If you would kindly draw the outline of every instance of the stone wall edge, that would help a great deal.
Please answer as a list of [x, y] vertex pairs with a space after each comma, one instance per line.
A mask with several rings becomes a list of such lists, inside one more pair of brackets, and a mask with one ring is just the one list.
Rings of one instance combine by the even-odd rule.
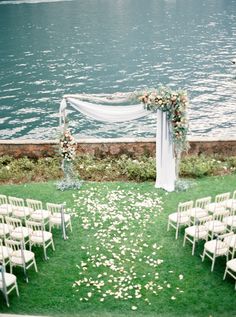
[[[114, 138], [112, 139], [83, 139], [77, 140], [77, 152], [79, 155], [88, 154], [94, 155], [99, 157], [114, 156], [118, 156], [124, 154], [134, 157], [136, 157], [144, 155], [155, 156], [156, 147], [155, 138]], [[5, 155], [9, 155], [17, 158], [25, 156], [32, 158], [37, 158], [50, 156], [54, 156], [58, 151], [58, 140], [20, 140], [0, 140], [0, 156]], [[207, 155], [213, 155], [236, 156], [236, 138], [234, 137], [223, 138], [217, 137], [189, 137], [188, 139], [190, 146], [188, 153], [183, 155], [198, 155], [203, 153]]]

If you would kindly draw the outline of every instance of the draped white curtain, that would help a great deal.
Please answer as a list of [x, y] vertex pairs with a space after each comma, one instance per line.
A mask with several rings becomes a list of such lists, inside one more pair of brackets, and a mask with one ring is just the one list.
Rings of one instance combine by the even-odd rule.
[[[60, 105], [60, 126], [62, 123], [62, 119], [65, 119], [67, 104], [68, 103], [75, 109], [80, 112], [89, 117], [99, 121], [110, 122], [126, 122], [150, 115], [150, 112], [144, 108], [142, 103], [131, 105], [117, 106], [119, 105], [112, 106], [112, 104], [121, 104], [128, 103], [130, 94], [100, 95], [87, 95], [68, 95], [63, 98]], [[175, 187], [176, 174], [175, 173], [175, 161], [172, 138], [170, 132], [170, 124], [164, 112], [157, 110], [157, 123], [156, 146], [156, 169], [157, 171], [155, 187], [164, 189], [167, 191], [174, 191]]]
[[160, 110], [157, 110], [157, 121], [156, 144], [156, 168], [157, 174], [155, 188], [163, 188], [168, 191], [174, 191], [175, 187], [176, 173], [176, 165], [175, 167], [176, 162], [175, 160], [173, 144], [170, 133], [171, 132], [170, 127], [170, 123], [167, 117], [166, 113]]
[[142, 104], [133, 105], [119, 106], [104, 105], [98, 104], [93, 103], [69, 97], [67, 100], [73, 108], [87, 116], [96, 120], [101, 121], [112, 123], [117, 122], [124, 122], [134, 120], [148, 115], [150, 113], [146, 110], [145, 110]]

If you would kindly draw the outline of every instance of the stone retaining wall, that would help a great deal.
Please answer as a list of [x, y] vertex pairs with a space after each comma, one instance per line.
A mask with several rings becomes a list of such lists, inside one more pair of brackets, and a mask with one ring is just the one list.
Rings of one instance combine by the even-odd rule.
[[[154, 138], [136, 139], [127, 139], [124, 138], [120, 139], [81, 139], [78, 143], [77, 150], [78, 154], [90, 154], [101, 157], [110, 156], [117, 156], [125, 154], [135, 157], [146, 155], [155, 156], [155, 150], [156, 146]], [[58, 153], [58, 145], [56, 141], [48, 140], [50, 141], [28, 140], [0, 140], [0, 156], [5, 155], [10, 155], [17, 158], [25, 156], [32, 158], [36, 158], [52, 156]], [[190, 147], [187, 155], [198, 155], [202, 153], [208, 155], [215, 154], [231, 156], [236, 156], [236, 138], [218, 139], [220, 138], [209, 138], [191, 137], [189, 140]]]

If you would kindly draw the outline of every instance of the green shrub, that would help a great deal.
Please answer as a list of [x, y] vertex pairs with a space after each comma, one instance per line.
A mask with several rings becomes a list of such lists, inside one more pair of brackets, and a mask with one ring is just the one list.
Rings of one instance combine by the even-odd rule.
[[150, 157], [142, 157], [139, 159], [141, 160], [128, 158], [127, 156], [122, 156], [118, 162], [117, 161], [119, 167], [120, 167], [122, 175], [126, 175], [129, 180], [142, 181], [155, 180], [156, 176], [156, 174], [155, 159], [154, 159]]
[[[135, 181], [153, 181], [156, 177], [156, 162], [155, 158], [145, 156], [135, 159], [131, 158], [124, 154], [118, 158], [110, 157], [103, 158], [98, 158], [92, 155], [84, 155], [76, 157], [74, 164], [75, 175], [79, 175], [81, 179], [85, 180], [102, 181], [126, 180]], [[61, 178], [63, 174], [61, 167], [61, 158], [57, 157], [42, 158], [37, 160], [26, 158], [15, 159], [9, 156], [2, 156], [0, 159], [0, 183], [14, 183], [34, 181], [42, 181]], [[206, 176], [235, 173], [236, 169], [236, 157], [223, 158], [221, 157], [199, 155], [201, 156], [193, 156], [183, 157], [180, 163], [180, 177], [198, 178]]]
[[226, 162], [223, 162], [213, 157], [209, 157], [202, 155], [198, 156], [192, 156], [183, 158], [180, 163], [180, 176], [187, 177], [201, 177], [215, 175], [219, 175], [224, 174], [228, 172], [228, 167]]

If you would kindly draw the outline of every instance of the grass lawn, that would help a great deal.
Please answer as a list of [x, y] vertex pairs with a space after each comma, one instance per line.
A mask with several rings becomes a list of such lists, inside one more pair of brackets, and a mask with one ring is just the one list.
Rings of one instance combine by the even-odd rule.
[[59, 229], [53, 230], [56, 252], [48, 250], [49, 260], [44, 262], [42, 249], [34, 249], [39, 272], [35, 273], [33, 269], [29, 269], [29, 284], [25, 283], [20, 269], [13, 269], [17, 276], [20, 294], [18, 299], [13, 291], [10, 295], [10, 308], [6, 307], [2, 295], [0, 299], [0, 313], [65, 316], [164, 316], [236, 316], [236, 293], [234, 289], [234, 280], [228, 276], [225, 281], [222, 280], [225, 267], [225, 258], [218, 258], [213, 273], [210, 272], [211, 261], [207, 258], [202, 264], [200, 254], [203, 249], [203, 243], [198, 244], [195, 255], [191, 257], [191, 246], [187, 243], [186, 247], [182, 248], [183, 238], [183, 229], [178, 240], [174, 239], [174, 230], [166, 231], [168, 214], [175, 211], [179, 202], [199, 198], [210, 195], [214, 198], [215, 194], [236, 190], [236, 174], [220, 177], [213, 177], [196, 180], [196, 185], [187, 191], [170, 193], [155, 189], [153, 183], [85, 183], [79, 191], [58, 191], [53, 182], [16, 185], [0, 185], [0, 193], [25, 198], [39, 199], [45, 202], [61, 203], [66, 202], [68, 207], [75, 208], [75, 215], [73, 219], [73, 233], [68, 232], [69, 240], [63, 241]]

